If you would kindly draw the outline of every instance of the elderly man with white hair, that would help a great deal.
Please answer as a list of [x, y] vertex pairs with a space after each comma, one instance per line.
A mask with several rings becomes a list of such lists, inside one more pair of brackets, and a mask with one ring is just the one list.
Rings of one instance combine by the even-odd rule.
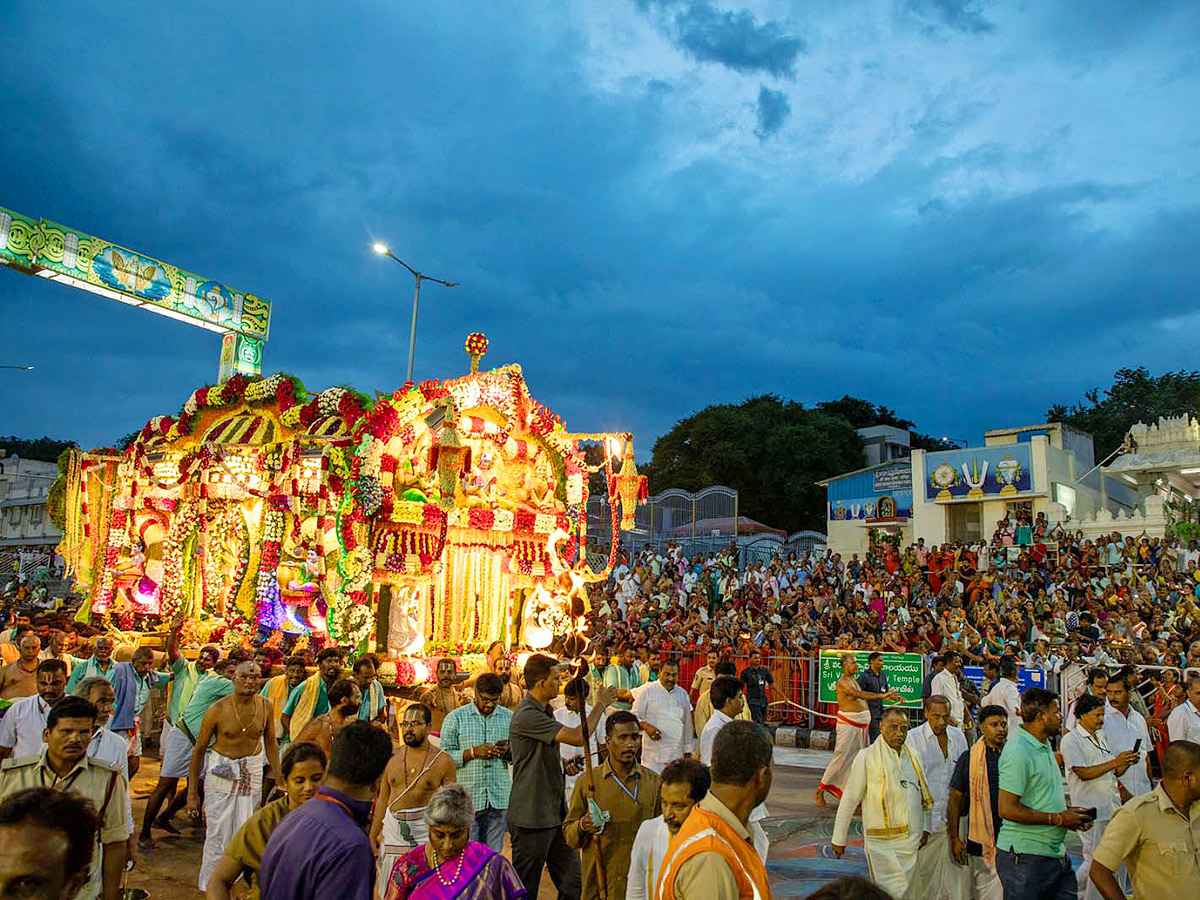
[[503, 856], [482, 843], [469, 840], [476, 813], [470, 796], [463, 784], [452, 783], [439, 788], [432, 796], [423, 812], [429, 835], [427, 842], [414, 848], [397, 861], [381, 890], [384, 900], [399, 900], [415, 896], [414, 890], [420, 882], [436, 883], [436, 897], [487, 897], [496, 900], [514, 900], [526, 896], [526, 892], [511, 863]]

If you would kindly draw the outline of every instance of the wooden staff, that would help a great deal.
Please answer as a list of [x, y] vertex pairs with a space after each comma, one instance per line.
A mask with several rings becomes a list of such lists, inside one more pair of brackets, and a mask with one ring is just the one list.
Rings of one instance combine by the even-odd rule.
[[[581, 657], [576, 679], [580, 684], [580, 713], [585, 765], [585, 776], [591, 797], [596, 798], [596, 783], [591, 756], [590, 739], [587, 715], [586, 682], [584, 675], [587, 665], [586, 659]], [[608, 900], [607, 884], [600, 844], [602, 835], [598, 833], [593, 836], [593, 844], [598, 893], [600, 900]], [[590, 807], [585, 814], [590, 816]]]

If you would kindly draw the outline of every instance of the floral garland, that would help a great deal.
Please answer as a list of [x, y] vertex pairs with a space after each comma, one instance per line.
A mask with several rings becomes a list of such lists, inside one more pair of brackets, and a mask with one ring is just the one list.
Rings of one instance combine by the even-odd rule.
[[276, 572], [279, 564], [285, 523], [284, 511], [273, 503], [264, 514], [261, 548], [255, 588], [255, 618], [258, 623], [269, 628], [278, 627], [280, 623], [275, 621], [275, 603], [279, 601], [280, 595]]
[[187, 541], [200, 524], [199, 510], [195, 501], [182, 501], [177, 507], [163, 546], [163, 578], [161, 586], [161, 606], [163, 619], [172, 620], [181, 610], [183, 599], [185, 561], [183, 549]]

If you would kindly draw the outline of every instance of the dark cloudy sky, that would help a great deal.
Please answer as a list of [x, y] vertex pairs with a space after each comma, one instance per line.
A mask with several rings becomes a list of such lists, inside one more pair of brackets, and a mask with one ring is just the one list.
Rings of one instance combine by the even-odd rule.
[[[403, 0], [166, 3], [6, 0], [0, 13], [0, 205], [52, 219], [275, 300], [265, 369], [296, 372], [313, 389], [341, 383], [391, 391], [403, 383], [412, 282], [398, 266], [369, 253], [378, 238], [428, 272], [463, 282], [458, 289], [424, 288], [417, 354], [418, 378], [465, 372], [464, 334], [482, 329], [492, 341], [487, 363], [521, 362], [533, 391], [575, 430], [630, 429], [643, 453], [677, 419], [709, 404], [769, 391], [810, 403], [851, 392], [897, 408], [928, 432], [975, 439], [985, 428], [1038, 422], [1050, 402], [1074, 400], [1122, 366], [1195, 367], [1200, 319], [1200, 7], [1195, 2], [919, 0], [629, 0], [414, 3]], [[34, 373], [0, 372], [0, 433], [61, 436], [100, 445], [181, 404], [191, 390], [216, 378], [217, 336], [68, 288], [0, 269], [1, 364], [35, 364]]]

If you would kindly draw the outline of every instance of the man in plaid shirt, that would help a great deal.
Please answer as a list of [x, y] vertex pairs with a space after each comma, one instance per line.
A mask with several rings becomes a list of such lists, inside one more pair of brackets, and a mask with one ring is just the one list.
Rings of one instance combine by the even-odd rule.
[[442, 727], [441, 749], [453, 759], [458, 768], [457, 779], [470, 794], [476, 811], [470, 839], [483, 843], [497, 852], [502, 851], [506, 817], [511, 787], [509, 732], [513, 713], [499, 704], [504, 685], [496, 674], [489, 672], [480, 676], [475, 683], [475, 701], [448, 712]]

